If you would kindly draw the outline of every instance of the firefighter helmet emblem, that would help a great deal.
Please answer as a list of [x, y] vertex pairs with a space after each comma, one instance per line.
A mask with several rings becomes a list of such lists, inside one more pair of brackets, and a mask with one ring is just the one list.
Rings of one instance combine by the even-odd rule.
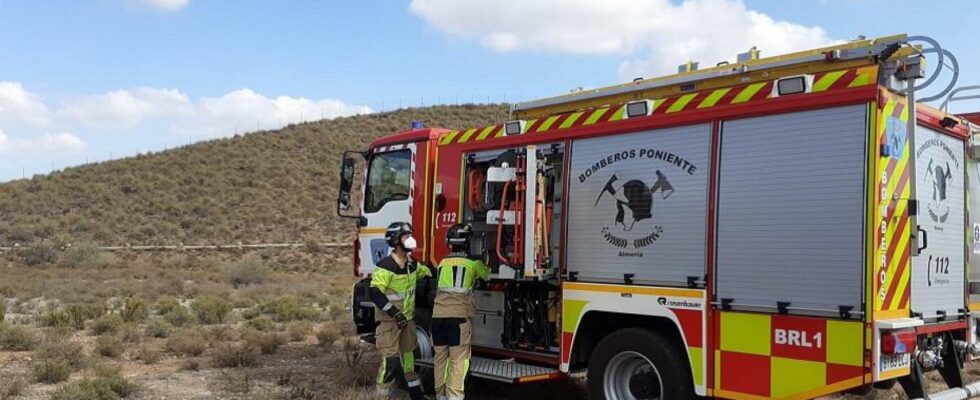
[[[615, 199], [617, 210], [614, 223], [625, 231], [631, 231], [636, 223], [652, 217], [653, 194], [660, 191], [662, 199], [666, 199], [675, 191], [667, 178], [661, 171], [656, 170], [657, 179], [652, 187], [648, 187], [642, 180], [635, 179], [620, 183], [619, 177], [614, 173], [609, 179], [597, 197], [593, 207], [597, 207], [599, 203], [607, 193]], [[631, 215], [627, 222], [626, 214], [628, 210]]]
[[926, 174], [932, 178], [932, 197], [927, 206], [929, 215], [933, 221], [941, 223], [945, 222], [949, 216], [950, 212], [950, 208], [947, 202], [947, 191], [952, 180], [952, 173], [948, 162], [946, 163], [945, 168], [941, 165], [934, 165], [934, 159], [930, 159]]

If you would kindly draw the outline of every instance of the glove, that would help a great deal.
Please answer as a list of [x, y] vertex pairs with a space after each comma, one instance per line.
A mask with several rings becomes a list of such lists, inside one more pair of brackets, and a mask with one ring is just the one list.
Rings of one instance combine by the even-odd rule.
[[407, 320], [401, 312], [398, 312], [397, 314], [393, 316], [397, 325], [399, 329], [402, 329], [406, 327], [408, 322]]

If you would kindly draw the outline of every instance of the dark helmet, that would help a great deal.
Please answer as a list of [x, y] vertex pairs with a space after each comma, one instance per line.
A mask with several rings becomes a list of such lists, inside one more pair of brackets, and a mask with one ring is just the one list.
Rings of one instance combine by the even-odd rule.
[[405, 234], [410, 234], [414, 232], [411, 224], [407, 222], [396, 222], [389, 225], [385, 233], [385, 240], [389, 246], [394, 247], [401, 245], [401, 237]]
[[467, 224], [455, 224], [448, 229], [446, 235], [446, 243], [454, 250], [468, 250], [470, 241], [473, 234], [471, 226]]

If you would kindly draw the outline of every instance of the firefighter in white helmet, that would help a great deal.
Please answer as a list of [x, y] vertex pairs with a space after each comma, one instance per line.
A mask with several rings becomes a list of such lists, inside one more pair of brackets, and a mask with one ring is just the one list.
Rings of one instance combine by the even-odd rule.
[[370, 295], [377, 308], [375, 313], [378, 324], [376, 330], [376, 346], [382, 358], [377, 380], [377, 390], [379, 395], [388, 396], [395, 381], [395, 372], [400, 364], [412, 400], [424, 399], [421, 381], [415, 371], [414, 352], [417, 342], [414, 318], [416, 285], [420, 277], [432, 276], [431, 271], [424, 265], [419, 264], [412, 260], [409, 254], [416, 246], [411, 224], [404, 222], [396, 222], [389, 226], [385, 234], [386, 241], [392, 250], [390, 255], [380, 260], [372, 275]]

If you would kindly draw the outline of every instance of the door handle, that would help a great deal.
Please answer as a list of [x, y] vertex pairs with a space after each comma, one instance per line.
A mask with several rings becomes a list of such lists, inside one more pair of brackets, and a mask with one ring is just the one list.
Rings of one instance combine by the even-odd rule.
[[917, 252], [920, 252], [928, 247], [928, 238], [927, 231], [924, 230], [921, 226], [917, 226], [917, 232], [921, 234], [921, 245], [922, 246], [918, 247]]

